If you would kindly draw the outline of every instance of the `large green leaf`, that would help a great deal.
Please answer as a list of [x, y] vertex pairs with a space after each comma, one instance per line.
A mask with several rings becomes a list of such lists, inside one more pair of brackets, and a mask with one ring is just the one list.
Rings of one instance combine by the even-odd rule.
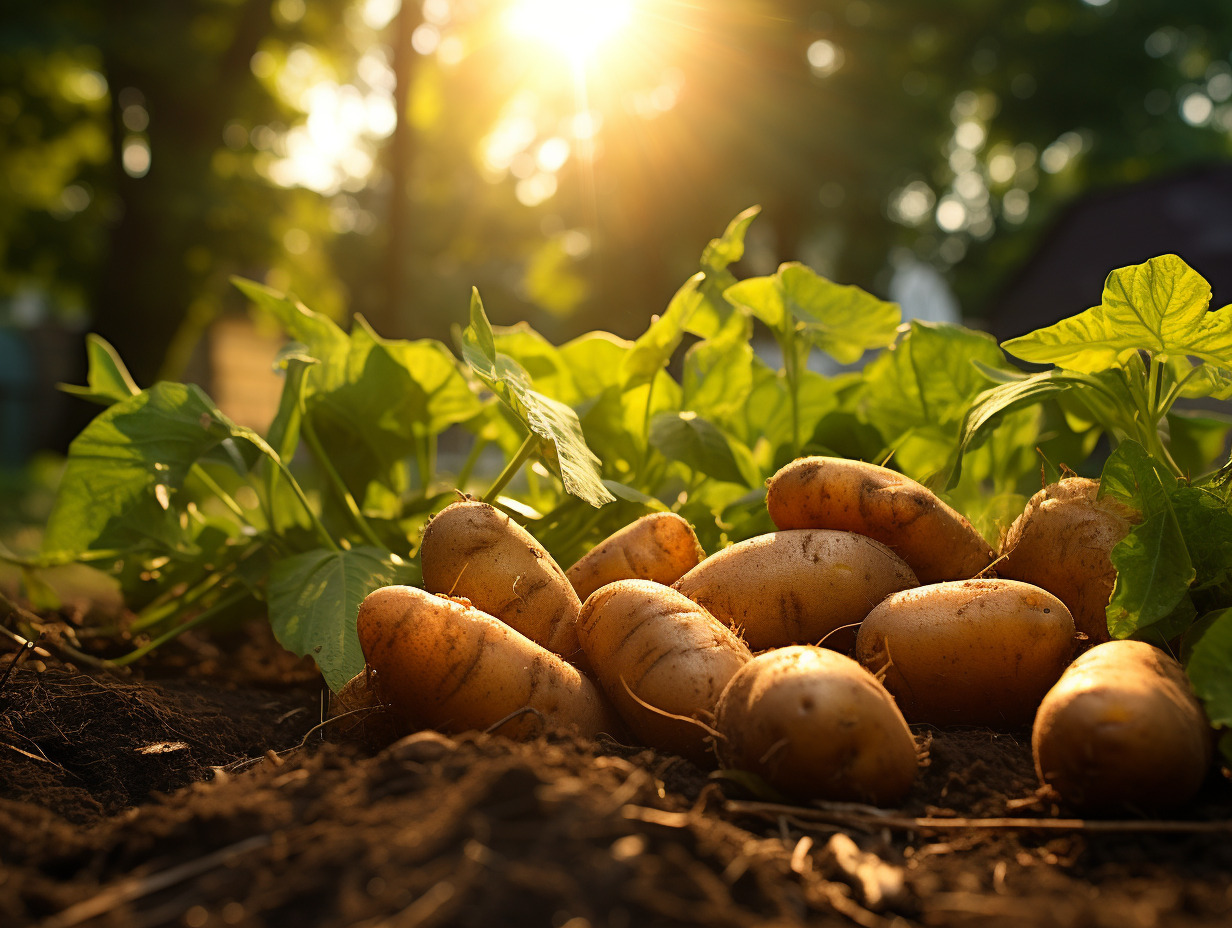
[[1048, 327], [1005, 342], [1003, 348], [1026, 361], [1053, 364], [1090, 374], [1122, 364], [1142, 349], [1159, 358], [1194, 356], [1222, 367], [1232, 367], [1232, 306], [1208, 315], [1211, 290], [1207, 281], [1176, 255], [1162, 255], [1141, 264], [1116, 269], [1107, 276], [1100, 305]]
[[282, 646], [300, 656], [312, 655], [328, 685], [334, 692], [363, 669], [364, 659], [356, 631], [356, 623], [359, 604], [368, 593], [383, 586], [414, 583], [419, 580], [411, 564], [386, 551], [371, 546], [339, 551], [314, 550], [283, 559], [275, 564], [270, 573], [268, 596], [270, 622], [276, 637]]
[[695, 471], [722, 481], [750, 485], [760, 482], [745, 448], [741, 456], [739, 447], [712, 423], [691, 412], [663, 413], [655, 417], [650, 427], [650, 443], [669, 460], [680, 461]]
[[495, 338], [477, 290], [472, 293], [471, 323], [461, 335], [462, 356], [479, 379], [500, 398], [528, 429], [540, 439], [540, 454], [557, 470], [567, 492], [597, 508], [616, 499], [603, 484], [599, 460], [587, 445], [577, 413], [569, 406], [534, 389], [530, 376], [518, 362], [496, 350]]
[[713, 337], [693, 345], [685, 355], [683, 378], [683, 401], [685, 408], [719, 422], [727, 422], [737, 418], [742, 412], [753, 385], [753, 349], [749, 341], [749, 322], [734, 313], [730, 322]]
[[726, 289], [738, 281], [727, 267], [743, 258], [747, 230], [760, 211], [759, 205], [743, 211], [732, 220], [720, 238], [711, 240], [703, 252], [700, 263], [703, 277], [699, 287], [703, 300], [695, 307], [686, 324], [686, 330], [703, 338], [714, 338], [730, 321], [734, 314], [734, 306], [723, 296]]
[[62, 391], [102, 405], [107, 405], [124, 400], [140, 392], [136, 384], [114, 348], [100, 336], [92, 333], [87, 335], [87, 356], [88, 360], [87, 383], [86, 387], [63, 384], [59, 386]]
[[793, 320], [800, 324], [810, 343], [829, 354], [841, 363], [849, 364], [858, 361], [866, 350], [888, 346], [894, 339], [901, 317], [899, 306], [881, 300], [853, 285], [839, 285], [821, 276], [800, 263], [789, 263], [781, 266], [774, 276], [753, 278], [740, 282], [724, 291], [727, 299], [745, 308], [774, 331], [781, 331]]
[[1197, 624], [1205, 629], [1190, 649], [1186, 665], [1186, 671], [1197, 696], [1202, 700], [1207, 717], [1222, 733], [1219, 744], [1225, 763], [1232, 764], [1232, 688], [1232, 608], [1225, 608], [1202, 618]]
[[664, 313], [653, 320], [646, 330], [634, 343], [633, 347], [622, 360], [621, 377], [626, 390], [651, 382], [657, 373], [666, 366], [672, 355], [680, 344], [691, 316], [704, 300], [699, 288], [704, 276], [700, 272], [689, 279], [674, 295]]
[[267, 448], [259, 436], [230, 422], [198, 386], [161, 382], [108, 408], [92, 421], [70, 445], [68, 461], [43, 542], [44, 555], [58, 558], [77, 556], [92, 549], [181, 548], [191, 546], [180, 520], [177, 496], [192, 465], [227, 438], [242, 438]]
[[1101, 474], [1100, 496], [1110, 495], [1141, 513], [1142, 519], [1113, 549], [1110, 557], [1118, 576], [1106, 611], [1109, 631], [1114, 637], [1123, 638], [1165, 621], [1183, 606], [1196, 573], [1187, 546], [1187, 541], [1173, 507], [1171, 496], [1177, 485], [1177, 481], [1136, 442], [1124, 441], [1109, 457]]

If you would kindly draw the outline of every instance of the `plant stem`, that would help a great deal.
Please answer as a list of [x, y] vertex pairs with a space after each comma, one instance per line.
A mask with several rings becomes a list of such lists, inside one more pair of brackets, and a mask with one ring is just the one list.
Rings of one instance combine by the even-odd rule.
[[788, 315], [785, 320], [784, 330], [778, 335], [784, 366], [784, 374], [788, 389], [791, 414], [792, 453], [794, 458], [799, 456], [801, 446], [800, 437], [799, 406], [799, 365], [798, 348], [793, 319]]
[[522, 444], [514, 455], [507, 463], [505, 467], [482, 497], [483, 502], [491, 504], [497, 497], [525, 462], [533, 453], [539, 439], [533, 431], [528, 433]]
[[465, 493], [465, 486], [469, 481], [473, 470], [476, 465], [481, 454], [490, 442], [486, 439], [477, 436], [456, 478], [457, 489]]
[[226, 507], [246, 526], [251, 524], [244, 510], [227, 491], [222, 488], [205, 470], [199, 463], [194, 463], [191, 468], [191, 473], [204, 484], [211, 492], [215, 494]]
[[313, 456], [326, 475], [328, 482], [347, 510], [360, 532], [369, 543], [379, 548], [386, 548], [385, 543], [379, 538], [363, 515], [353, 497], [335, 468], [311, 425], [309, 418], [305, 416], [302, 421], [301, 432]]
[[109, 662], [116, 667], [125, 667], [145, 656], [157, 648], [187, 631], [215, 617], [223, 611], [238, 603], [251, 594], [245, 589], [241, 589], [220, 600], [191, 619], [171, 629], [142, 646]]

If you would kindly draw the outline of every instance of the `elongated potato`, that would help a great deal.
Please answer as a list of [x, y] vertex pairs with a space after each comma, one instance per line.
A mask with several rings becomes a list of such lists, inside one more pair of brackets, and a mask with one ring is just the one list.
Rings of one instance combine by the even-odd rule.
[[898, 803], [909, 791], [919, 765], [913, 738], [900, 710], [884, 687], [856, 662], [831, 650], [797, 645], [761, 654], [735, 674], [722, 696], [717, 710], [718, 750], [721, 764], [758, 773], [776, 788], [796, 796], [887, 805]]
[[682, 719], [666, 717], [663, 712], [711, 723], [715, 706], [730, 677], [753, 656], [736, 635], [697, 604], [671, 588], [648, 580], [623, 580], [601, 587], [585, 602], [578, 623], [579, 637], [604, 691], [635, 735], [650, 746], [681, 754], [701, 764], [708, 763], [705, 728]]
[[1100, 644], [1077, 658], [1043, 700], [1033, 725], [1032, 746], [1038, 776], [1071, 804], [1093, 810], [1130, 807], [1156, 809], [1183, 805], [1197, 793], [1212, 763], [1211, 729], [1179, 663], [1146, 642], [1119, 640]]
[[868, 614], [857, 636], [856, 659], [881, 678], [909, 721], [940, 725], [959, 724], [1007, 728], [1029, 724], [1044, 694], [1055, 683], [1072, 657], [1076, 633], [1071, 615], [1060, 600], [1042, 589], [1018, 581], [980, 579], [939, 583], [891, 595]]
[[741, 634], [753, 651], [795, 644], [824, 644], [837, 650], [850, 650], [855, 631], [831, 636], [837, 629], [860, 623], [871, 609], [889, 594], [919, 585], [910, 567], [884, 545], [866, 536], [848, 532], [817, 529], [778, 531], [733, 544], [703, 561], [676, 583], [674, 587]]
[[1098, 481], [1073, 476], [1046, 487], [1031, 497], [1022, 515], [1015, 520], [1002, 545], [1002, 558], [997, 565], [998, 575], [1031, 583], [1056, 595], [1071, 610], [1077, 628], [1093, 644], [1110, 640], [1106, 612], [1116, 579], [1116, 571], [1110, 560], [1111, 549], [1128, 534], [1140, 515], [1111, 497], [1097, 500]]
[[669, 586], [700, 562], [704, 555], [691, 525], [679, 515], [669, 512], [655, 512], [642, 517], [616, 532], [593, 548], [565, 572], [581, 601], [601, 586], [623, 579], [647, 579]]
[[857, 532], [887, 545], [910, 566], [922, 584], [972, 578], [988, 567], [994, 556], [991, 548], [966, 519], [922, 485], [897, 472], [868, 463], [828, 457], [804, 457], [784, 466], [768, 481], [767, 506], [772, 520], [779, 529], [821, 528]]
[[424, 589], [428, 591], [466, 598], [479, 610], [495, 617], [552, 652], [574, 662], [582, 656], [574, 627], [582, 603], [560, 567], [533, 536], [502, 512], [485, 503], [467, 500], [449, 505], [429, 522], [420, 549]]
[[529, 708], [539, 712], [519, 715], [500, 727], [499, 734], [516, 739], [531, 737], [545, 728], [571, 730], [587, 738], [617, 726], [594, 684], [570, 664], [494, 618], [473, 607], [413, 587], [391, 586], [370, 593], [360, 605], [357, 630], [366, 661], [375, 670], [380, 699], [406, 727], [424, 723], [449, 733], [488, 728], [518, 709]]

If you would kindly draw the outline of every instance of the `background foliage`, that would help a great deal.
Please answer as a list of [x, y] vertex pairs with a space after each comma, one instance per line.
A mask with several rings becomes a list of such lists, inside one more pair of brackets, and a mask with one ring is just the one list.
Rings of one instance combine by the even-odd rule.
[[525, 317], [556, 341], [598, 327], [636, 336], [694, 266], [696, 244], [749, 202], [766, 206], [744, 258], [748, 272], [765, 274], [789, 258], [883, 293], [892, 264], [909, 253], [948, 272], [968, 314], [980, 315], [1062, 204], [1080, 190], [1129, 182], [1185, 165], [1227, 157], [1232, 128], [1232, 9], [1227, 4], [1140, 0], [718, 0], [705, 4], [647, 0], [585, 71], [584, 101], [568, 59], [507, 28], [510, 3], [493, 0], [184, 0], [47, 0], [6, 11], [0, 60], [0, 293], [7, 321], [23, 325], [40, 316], [88, 322], [119, 348], [140, 383], [180, 373], [201, 329], [220, 312], [243, 307], [225, 282], [236, 272], [306, 296], [327, 316], [360, 311], [385, 335], [443, 336], [463, 314], [469, 286], [479, 285], [503, 323]]

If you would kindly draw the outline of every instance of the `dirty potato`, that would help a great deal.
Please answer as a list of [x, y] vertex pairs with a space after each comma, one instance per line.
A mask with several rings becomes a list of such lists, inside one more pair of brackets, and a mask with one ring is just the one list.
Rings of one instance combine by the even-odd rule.
[[599, 587], [623, 579], [647, 579], [669, 586], [698, 563], [704, 555], [691, 525], [683, 518], [673, 512], [655, 512], [642, 517], [616, 532], [593, 548], [565, 572], [578, 596], [583, 601]]
[[741, 634], [753, 651], [795, 644], [823, 644], [838, 650], [849, 651], [855, 635], [853, 627], [890, 593], [919, 586], [913, 571], [883, 544], [865, 536], [849, 532], [818, 529], [778, 531], [733, 544], [703, 561], [675, 584], [677, 589]]
[[922, 584], [972, 578], [988, 567], [994, 556], [991, 548], [966, 519], [922, 485], [895, 471], [868, 463], [829, 457], [804, 457], [784, 466], [768, 481], [767, 506], [772, 520], [779, 529], [821, 528], [857, 532], [887, 545], [910, 566]]

